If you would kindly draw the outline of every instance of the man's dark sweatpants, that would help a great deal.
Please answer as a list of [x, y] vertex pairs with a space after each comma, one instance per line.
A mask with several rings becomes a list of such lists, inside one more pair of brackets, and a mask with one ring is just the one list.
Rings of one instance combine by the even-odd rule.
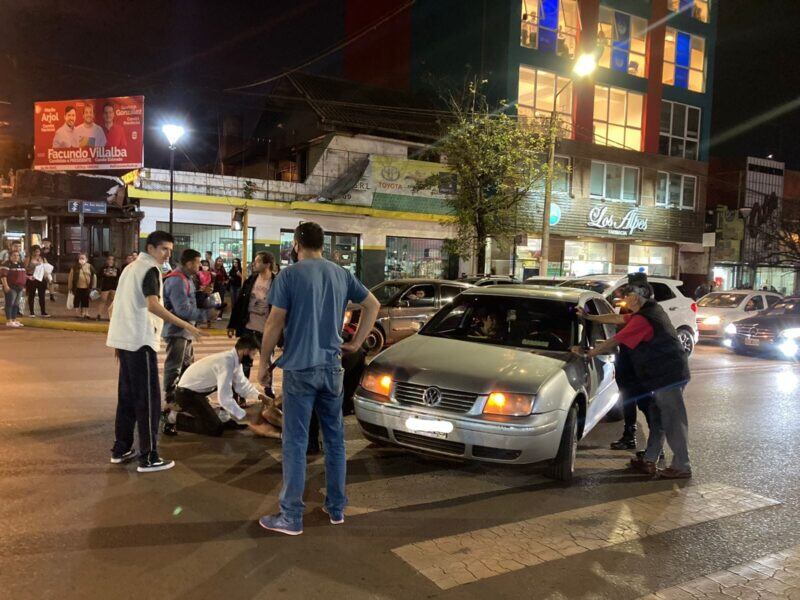
[[204, 393], [197, 392], [177, 386], [175, 396], [175, 401], [181, 409], [177, 416], [177, 430], [212, 436], [221, 436], [225, 430], [225, 426], [220, 419], [218, 414], [209, 403], [208, 397], [214, 390]]
[[121, 456], [133, 447], [134, 428], [138, 428], [139, 450], [141, 457], [156, 450], [161, 403], [156, 352], [147, 345], [136, 351], [118, 350], [119, 365], [118, 402], [115, 425], [115, 434], [116, 440], [112, 452]]

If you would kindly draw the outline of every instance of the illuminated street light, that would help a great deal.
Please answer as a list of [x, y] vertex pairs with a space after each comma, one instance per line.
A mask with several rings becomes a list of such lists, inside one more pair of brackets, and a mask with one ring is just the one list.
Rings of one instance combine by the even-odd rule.
[[579, 77], [585, 77], [593, 73], [597, 67], [597, 61], [595, 55], [592, 53], [586, 53], [578, 57], [573, 68], [573, 73]]
[[182, 126], [173, 124], [166, 124], [162, 126], [162, 131], [166, 138], [169, 144], [170, 154], [170, 185], [169, 208], [169, 232], [171, 236], [173, 232], [173, 200], [174, 178], [174, 151], [176, 145], [185, 132], [185, 130]]

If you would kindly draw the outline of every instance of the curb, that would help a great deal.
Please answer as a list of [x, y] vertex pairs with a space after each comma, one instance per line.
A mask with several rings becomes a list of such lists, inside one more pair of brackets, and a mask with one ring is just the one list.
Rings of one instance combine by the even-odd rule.
[[[50, 319], [20, 317], [19, 320], [24, 326], [33, 328], [97, 333], [108, 333], [108, 324], [76, 321], [62, 321]], [[215, 337], [222, 336], [227, 336], [227, 329], [200, 329], [204, 334]], [[0, 317], [0, 325], [5, 325], [6, 321], [5, 317]]]

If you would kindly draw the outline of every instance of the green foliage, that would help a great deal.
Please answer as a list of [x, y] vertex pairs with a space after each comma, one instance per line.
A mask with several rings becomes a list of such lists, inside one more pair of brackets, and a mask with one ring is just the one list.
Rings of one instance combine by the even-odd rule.
[[[548, 167], [547, 162], [548, 138], [546, 128], [540, 125], [527, 123], [505, 113], [508, 107], [504, 103], [492, 110], [476, 82], [470, 82], [460, 97], [451, 97], [449, 102], [452, 115], [443, 137], [436, 145], [436, 150], [442, 155], [457, 177], [457, 192], [446, 200], [452, 210], [451, 225], [455, 225], [457, 232], [453, 250], [462, 257], [478, 256], [477, 272], [485, 272], [485, 247], [489, 237], [502, 241], [510, 239], [519, 232], [531, 231], [533, 215], [527, 208], [532, 190], [536, 187], [542, 187]], [[438, 189], [440, 176], [434, 175], [417, 185], [418, 189]]]
[[250, 180], [246, 180], [243, 187], [243, 195], [245, 199], [252, 199], [257, 188], [254, 182]]

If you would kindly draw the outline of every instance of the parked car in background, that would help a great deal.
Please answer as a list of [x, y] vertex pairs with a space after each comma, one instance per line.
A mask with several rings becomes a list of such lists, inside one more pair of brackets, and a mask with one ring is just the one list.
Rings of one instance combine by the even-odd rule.
[[524, 283], [528, 285], [556, 286], [568, 280], [570, 278], [562, 277], [547, 277], [536, 276], [525, 279]]
[[800, 296], [792, 296], [780, 300], [762, 312], [727, 325], [724, 334], [723, 345], [740, 354], [748, 353], [776, 355], [783, 358], [800, 359]]
[[512, 276], [506, 275], [479, 275], [477, 276], [463, 277], [458, 280], [459, 282], [466, 283], [479, 287], [498, 285], [512, 285], [522, 283]]
[[722, 340], [726, 326], [752, 315], [773, 305], [783, 298], [779, 294], [770, 292], [742, 290], [733, 290], [721, 292], [713, 292], [704, 296], [697, 301], [697, 326], [700, 340]]
[[[696, 318], [697, 306], [694, 300], [684, 295], [680, 289], [682, 281], [659, 277], [648, 277], [648, 281], [654, 290], [654, 300], [664, 308], [677, 332], [686, 353], [691, 354], [698, 339]], [[627, 282], [627, 276], [601, 274], [569, 279], [558, 287], [571, 287], [591, 290], [601, 294], [617, 308], [621, 301], [617, 293]]]
[[[370, 289], [382, 305], [374, 326], [365, 343], [365, 350], [369, 353], [375, 353], [417, 332], [424, 323], [443, 306], [447, 304], [463, 291], [471, 287], [469, 283], [431, 279], [400, 279], [384, 281]], [[360, 309], [353, 307], [345, 313], [345, 327], [352, 327], [357, 324], [360, 316]]]
[[613, 357], [586, 358], [569, 352], [572, 345], [594, 345], [614, 334], [614, 327], [583, 321], [576, 316], [576, 306], [590, 313], [610, 314], [613, 307], [599, 294], [586, 290], [515, 286], [494, 286], [468, 289], [428, 322], [418, 334], [382, 352], [366, 369], [354, 400], [357, 419], [365, 436], [376, 443], [405, 447], [426, 453], [487, 462], [525, 464], [547, 462], [550, 477], [569, 482], [574, 472], [577, 443], [618, 403], [619, 395], [614, 377]]

